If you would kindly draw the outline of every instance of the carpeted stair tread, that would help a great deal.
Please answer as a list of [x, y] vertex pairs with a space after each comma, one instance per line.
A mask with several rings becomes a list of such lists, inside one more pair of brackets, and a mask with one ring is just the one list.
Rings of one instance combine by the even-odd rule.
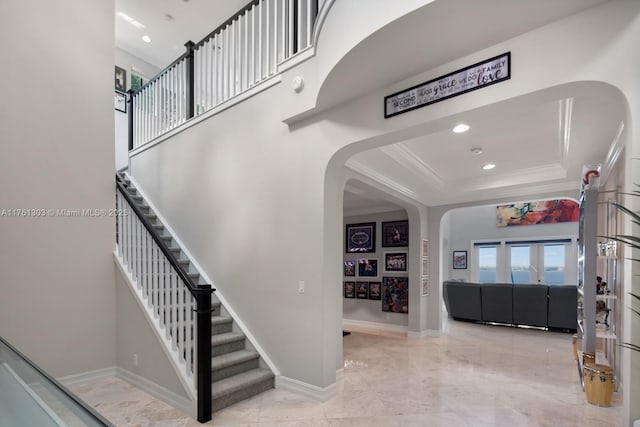
[[[218, 325], [232, 323], [233, 319], [229, 317], [223, 316], [212, 316], [212, 325]], [[213, 307], [213, 302], [212, 305]]]
[[212, 383], [212, 396], [214, 400], [244, 389], [248, 389], [254, 385], [274, 378], [274, 375], [269, 369], [258, 368]]
[[248, 350], [242, 350], [217, 356], [212, 358], [212, 368], [214, 371], [223, 369], [223, 368], [259, 358], [259, 354], [254, 351]]
[[231, 332], [220, 334], [212, 335], [212, 345], [217, 346], [215, 345], [220, 345], [233, 342], [240, 341], [245, 339], [244, 335]]

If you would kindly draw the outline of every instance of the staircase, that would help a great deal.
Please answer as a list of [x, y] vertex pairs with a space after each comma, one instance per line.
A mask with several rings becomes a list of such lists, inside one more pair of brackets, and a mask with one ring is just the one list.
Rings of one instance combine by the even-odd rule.
[[[212, 334], [211, 338], [212, 354], [212, 406], [214, 412], [274, 387], [274, 375], [250, 344], [214, 294], [212, 296]], [[134, 202], [140, 209], [178, 260], [194, 283], [199, 283], [203, 282], [199, 273], [180, 247], [150, 207], [125, 173], [118, 172], [118, 176]]]

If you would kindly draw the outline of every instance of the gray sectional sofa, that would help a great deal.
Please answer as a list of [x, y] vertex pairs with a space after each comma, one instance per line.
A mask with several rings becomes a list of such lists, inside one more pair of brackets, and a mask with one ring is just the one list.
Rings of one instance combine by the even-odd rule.
[[444, 281], [443, 286], [443, 292], [446, 307], [451, 317], [458, 320], [532, 326], [571, 331], [575, 331], [577, 327], [577, 286], [565, 286], [530, 284], [486, 283], [477, 283], [453, 281]]

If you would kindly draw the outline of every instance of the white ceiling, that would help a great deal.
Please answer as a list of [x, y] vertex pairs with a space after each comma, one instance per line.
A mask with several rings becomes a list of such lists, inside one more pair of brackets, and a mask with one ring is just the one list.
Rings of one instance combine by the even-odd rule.
[[[472, 126], [466, 134], [452, 134], [451, 126], [395, 144], [357, 154], [346, 163], [349, 168], [412, 199], [429, 206], [520, 196], [538, 193], [578, 189], [583, 164], [603, 163], [625, 115], [624, 103], [619, 94], [608, 87], [592, 83], [549, 91], [469, 113], [455, 119]], [[562, 0], [538, 0], [531, 2], [516, 0], [439, 0], [416, 13], [408, 16], [373, 35], [345, 57], [323, 85], [323, 94], [332, 94], [330, 103], [339, 103], [429, 69], [599, 3], [604, 0]], [[245, 5], [249, 0], [116, 0], [116, 13], [123, 12], [144, 24], [146, 29], [136, 29], [116, 15], [116, 45], [162, 69], [185, 51], [183, 45], [188, 39], [197, 42]], [[352, 180], [346, 186], [344, 204], [346, 214], [398, 209], [391, 201], [366, 185]], [[392, 35], [404, 40], [432, 40], [436, 36], [430, 32], [447, 30], [448, 37], [430, 45], [430, 55], [420, 55], [390, 46], [386, 50], [396, 59], [380, 62], [380, 46], [394, 42]], [[499, 16], [503, 25], [484, 25], [492, 16]], [[492, 171], [484, 171], [480, 166], [490, 162], [498, 165]], [[153, 41], [148, 44], [141, 40], [142, 34], [148, 34]], [[471, 148], [482, 148], [482, 155], [472, 155]], [[402, 71], [389, 65], [403, 63]], [[377, 70], [363, 76], [361, 69]], [[451, 27], [452, 23], [461, 27], [459, 31]], [[168, 22], [166, 14], [172, 15], [174, 19]]]
[[[166, 67], [185, 52], [184, 44], [190, 40], [197, 43], [247, 4], [250, 0], [115, 0], [115, 45], [120, 48], [161, 69]], [[145, 28], [136, 28], [118, 16], [119, 11], [143, 24]], [[151, 43], [145, 43], [142, 39], [142, 35], [148, 35], [151, 39]], [[167, 19], [167, 15], [171, 15], [173, 19]]]

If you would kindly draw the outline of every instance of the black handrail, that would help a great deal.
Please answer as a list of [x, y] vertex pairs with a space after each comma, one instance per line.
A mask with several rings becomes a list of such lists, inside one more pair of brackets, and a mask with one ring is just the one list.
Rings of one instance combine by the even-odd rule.
[[132, 210], [150, 234], [154, 240], [196, 301], [196, 315], [197, 335], [196, 339], [197, 369], [196, 375], [197, 399], [197, 421], [204, 423], [212, 419], [212, 395], [211, 386], [212, 382], [211, 361], [212, 356], [211, 349], [211, 338], [212, 334], [211, 319], [212, 310], [211, 295], [215, 290], [208, 284], [196, 284], [189, 276], [168, 246], [161, 238], [139, 207], [135, 204], [123, 183], [120, 175], [116, 172], [116, 185], [118, 190], [126, 200]]
[[36, 364], [0, 336], [0, 343], [6, 346], [10, 351], [15, 353], [20, 358], [61, 392], [72, 400], [99, 423], [107, 427], [115, 427], [108, 420], [74, 394], [43, 370]]

